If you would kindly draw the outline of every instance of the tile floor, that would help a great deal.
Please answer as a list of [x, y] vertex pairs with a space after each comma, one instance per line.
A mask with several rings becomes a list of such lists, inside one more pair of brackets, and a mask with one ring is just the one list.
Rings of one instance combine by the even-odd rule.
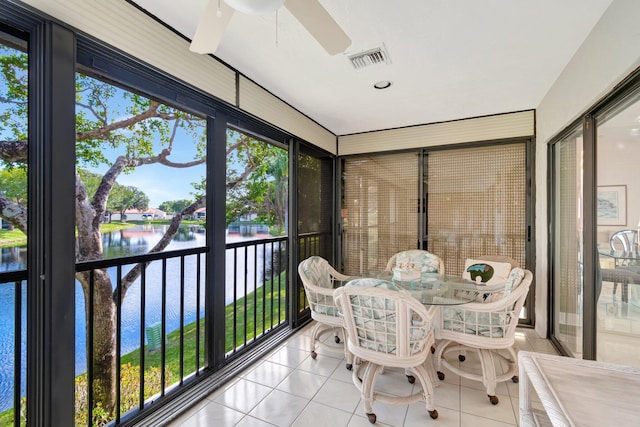
[[[308, 346], [312, 323], [236, 378], [198, 403], [188, 411], [170, 423], [169, 427], [233, 426], [246, 427], [270, 426], [339, 427], [369, 426], [358, 391], [352, 383], [351, 372], [345, 369], [345, 360], [341, 353], [318, 349], [318, 356], [315, 360], [310, 357]], [[518, 426], [518, 385], [510, 381], [499, 384], [497, 391], [500, 401], [496, 407], [490, 404], [482, 385], [445, 371], [446, 377], [435, 389], [435, 402], [439, 416], [437, 420], [431, 420], [422, 402], [409, 405], [391, 405], [375, 402], [374, 407], [378, 426], [387, 426], [482, 427]], [[533, 330], [517, 329], [517, 349], [557, 354], [549, 340], [538, 338]], [[406, 380], [402, 371], [386, 370], [377, 382], [387, 390], [392, 388], [408, 395], [413, 387]], [[470, 354], [466, 363], [474, 363]]]

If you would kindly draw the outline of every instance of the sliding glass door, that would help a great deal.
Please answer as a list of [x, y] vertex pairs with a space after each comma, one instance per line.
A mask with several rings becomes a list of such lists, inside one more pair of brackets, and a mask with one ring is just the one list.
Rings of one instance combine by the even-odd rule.
[[570, 356], [640, 367], [640, 357], [636, 349], [640, 341], [640, 253], [638, 234], [640, 230], [640, 174], [637, 164], [640, 153], [640, 72], [636, 74], [551, 142], [550, 174], [551, 238], [550, 278], [552, 339]]
[[640, 256], [639, 252], [640, 210], [640, 170], [637, 163], [640, 158], [640, 91], [634, 91], [607, 110], [595, 115], [596, 155], [596, 178], [597, 212], [596, 233], [600, 275], [596, 279], [596, 359], [602, 361], [635, 366], [640, 366], [640, 353], [636, 350], [640, 341]]

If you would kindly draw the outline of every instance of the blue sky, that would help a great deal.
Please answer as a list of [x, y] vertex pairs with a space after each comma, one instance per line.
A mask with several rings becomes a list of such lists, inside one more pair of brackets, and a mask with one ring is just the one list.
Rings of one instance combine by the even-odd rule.
[[[158, 164], [138, 166], [132, 173], [127, 174], [123, 173], [118, 177], [117, 182], [122, 185], [138, 187], [150, 198], [149, 207], [156, 208], [163, 202], [184, 199], [193, 199], [193, 187], [191, 183], [200, 181], [206, 173], [206, 168], [205, 164], [187, 168], [173, 168]], [[181, 138], [177, 138], [170, 160], [177, 162], [193, 160], [194, 144], [188, 135]], [[123, 151], [109, 148], [104, 151], [105, 156], [112, 161]], [[108, 165], [102, 165], [96, 168], [86, 167], [93, 172], [103, 174], [107, 171]], [[156, 147], [158, 153], [161, 147]]]

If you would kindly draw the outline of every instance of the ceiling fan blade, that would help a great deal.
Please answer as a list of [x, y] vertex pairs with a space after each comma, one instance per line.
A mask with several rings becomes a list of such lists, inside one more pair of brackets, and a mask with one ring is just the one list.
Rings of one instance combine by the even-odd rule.
[[[201, 17], [189, 48], [191, 51], [202, 54], [214, 53], [220, 42], [234, 12], [234, 9], [222, 1], [209, 0], [209, 1]], [[221, 15], [218, 17], [218, 7], [220, 7]]]
[[317, 0], [286, 0], [284, 5], [294, 16], [309, 32], [331, 56], [343, 52], [351, 45], [351, 40], [338, 24]]

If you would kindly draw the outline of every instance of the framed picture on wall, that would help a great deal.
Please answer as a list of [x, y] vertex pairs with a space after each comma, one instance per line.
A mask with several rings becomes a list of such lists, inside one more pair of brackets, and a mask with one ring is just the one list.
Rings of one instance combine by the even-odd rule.
[[598, 186], [597, 193], [597, 221], [598, 225], [606, 225], [627, 226], [626, 212], [626, 185], [614, 185], [610, 186]]

